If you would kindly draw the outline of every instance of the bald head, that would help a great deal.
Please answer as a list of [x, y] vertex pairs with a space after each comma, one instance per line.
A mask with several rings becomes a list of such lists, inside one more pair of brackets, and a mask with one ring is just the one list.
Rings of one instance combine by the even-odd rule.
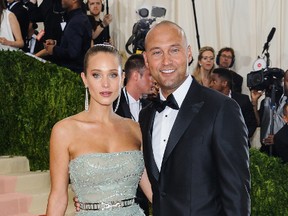
[[156, 34], [158, 34], [158, 32], [162, 32], [163, 31], [167, 32], [167, 29], [175, 30], [179, 32], [177, 33], [182, 36], [184, 40], [183, 41], [185, 42], [185, 46], [187, 46], [187, 40], [186, 35], [184, 31], [180, 26], [173, 22], [166, 20], [164, 20], [157, 24], [156, 24], [153, 26], [151, 28], [148, 32], [145, 38], [145, 51], [147, 46], [147, 41]]

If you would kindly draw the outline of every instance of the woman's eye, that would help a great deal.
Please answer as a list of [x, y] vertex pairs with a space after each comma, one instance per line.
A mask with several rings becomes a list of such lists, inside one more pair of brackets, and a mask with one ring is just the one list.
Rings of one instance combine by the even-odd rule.
[[113, 73], [109, 75], [111, 77], [109, 78], [114, 78], [118, 77], [118, 73]]
[[93, 77], [97, 79], [101, 78], [101, 75], [96, 73], [92, 75], [94, 76]]

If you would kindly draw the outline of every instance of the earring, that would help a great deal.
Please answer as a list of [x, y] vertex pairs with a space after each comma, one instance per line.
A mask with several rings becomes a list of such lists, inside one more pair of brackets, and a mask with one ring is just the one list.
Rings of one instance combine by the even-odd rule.
[[121, 95], [121, 91], [120, 89], [119, 95], [117, 99], [116, 105], [114, 111], [114, 113], [118, 110], [120, 102]]
[[88, 87], [85, 87], [85, 111], [87, 112], [89, 109], [89, 100]]

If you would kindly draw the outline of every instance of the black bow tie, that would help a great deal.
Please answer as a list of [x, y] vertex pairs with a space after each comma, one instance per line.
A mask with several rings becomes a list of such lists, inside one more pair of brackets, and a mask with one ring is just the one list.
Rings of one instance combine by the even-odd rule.
[[159, 96], [153, 101], [155, 109], [160, 113], [161, 112], [165, 109], [166, 106], [168, 106], [173, 109], [178, 110], [179, 110], [179, 106], [178, 106], [177, 102], [174, 97], [173, 94], [170, 94], [167, 98], [167, 100], [165, 101], [160, 100]]

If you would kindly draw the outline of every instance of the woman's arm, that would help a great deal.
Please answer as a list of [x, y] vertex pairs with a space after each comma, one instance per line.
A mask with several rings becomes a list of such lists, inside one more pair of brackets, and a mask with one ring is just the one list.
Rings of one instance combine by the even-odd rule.
[[57, 123], [52, 130], [50, 141], [50, 168], [51, 188], [49, 197], [48, 202], [46, 214], [48, 216], [64, 216], [67, 207], [68, 199], [68, 188], [69, 178], [68, 167], [69, 161], [68, 140], [67, 133], [65, 129], [61, 123]]
[[17, 48], [22, 48], [24, 45], [24, 41], [22, 37], [20, 27], [16, 17], [13, 13], [10, 13], [9, 15], [9, 19], [13, 35], [15, 39], [15, 41], [8, 41], [7, 39], [7, 44], [4, 45], [6, 45]]

